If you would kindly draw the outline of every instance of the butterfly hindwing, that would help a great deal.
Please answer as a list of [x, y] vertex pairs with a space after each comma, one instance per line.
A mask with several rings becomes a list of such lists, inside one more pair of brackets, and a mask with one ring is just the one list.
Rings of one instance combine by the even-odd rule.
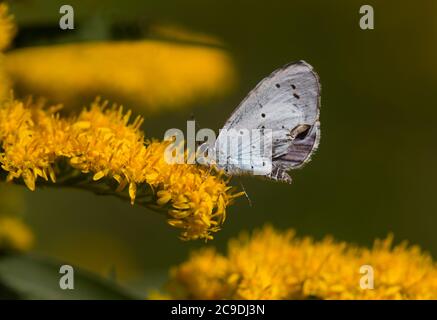
[[[320, 86], [318, 77], [311, 66], [302, 60], [288, 65], [275, 71], [259, 83], [248, 95], [230, 117], [223, 128], [225, 132], [233, 131], [258, 129], [261, 133], [267, 132], [271, 133], [271, 144], [264, 147], [271, 147], [271, 172], [264, 175], [276, 180], [287, 181], [291, 179], [286, 173], [288, 170], [302, 166], [310, 157], [316, 148], [320, 137], [319, 117], [320, 97]], [[237, 156], [244, 159], [253, 157], [253, 152], [260, 139], [253, 139], [250, 146], [231, 151], [228, 158], [235, 163], [232, 167], [240, 172], [250, 171], [254, 165], [238, 167]], [[226, 136], [221, 133], [217, 139], [216, 148], [219, 148]], [[259, 163], [266, 163], [260, 159]]]

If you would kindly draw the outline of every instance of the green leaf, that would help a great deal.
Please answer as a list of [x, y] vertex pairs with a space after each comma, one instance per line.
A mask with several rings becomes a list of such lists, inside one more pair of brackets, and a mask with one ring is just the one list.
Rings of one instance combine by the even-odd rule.
[[136, 298], [129, 294], [119, 286], [113, 282], [75, 267], [74, 267], [74, 289], [68, 289], [62, 290], [59, 285], [59, 281], [63, 275], [59, 273], [59, 269], [64, 263], [53, 260], [31, 255], [24, 255], [20, 256], [5, 256], [0, 259], [0, 288], [6, 288], [0, 291], [4, 298], [43, 299], [94, 299], [98, 300], [103, 299], [119, 300], [132, 299]]

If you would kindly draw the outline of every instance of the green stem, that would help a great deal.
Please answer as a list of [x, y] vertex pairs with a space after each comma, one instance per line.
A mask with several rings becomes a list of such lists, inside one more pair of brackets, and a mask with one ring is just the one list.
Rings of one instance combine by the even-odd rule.
[[[94, 181], [91, 174], [84, 174], [77, 170], [73, 169], [74, 170], [62, 170], [63, 174], [57, 178], [55, 183], [40, 178], [36, 181], [39, 187], [55, 187], [70, 188], [80, 190], [84, 190], [92, 192], [97, 195], [110, 196], [114, 196], [125, 201], [132, 201], [126, 191], [126, 190], [119, 192], [115, 191], [117, 185], [108, 179], [104, 178], [98, 181]], [[154, 201], [154, 195], [150, 187], [146, 188], [143, 184], [143, 188], [138, 188], [138, 190], [145, 190], [142, 192], [137, 192], [135, 204], [146, 208], [150, 210], [161, 214], [166, 213], [166, 209], [157, 206]], [[5, 180], [7, 175], [5, 171], [1, 170], [0, 173], [0, 179]], [[13, 182], [19, 185], [25, 185], [22, 179], [14, 179]]]

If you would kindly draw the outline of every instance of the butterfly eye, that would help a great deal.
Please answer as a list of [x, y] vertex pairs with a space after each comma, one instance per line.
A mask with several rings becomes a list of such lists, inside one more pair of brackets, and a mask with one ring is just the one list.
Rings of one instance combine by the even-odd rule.
[[305, 124], [303, 125], [299, 125], [292, 129], [290, 136], [291, 136], [293, 140], [304, 140], [308, 134], [310, 130], [311, 126]]

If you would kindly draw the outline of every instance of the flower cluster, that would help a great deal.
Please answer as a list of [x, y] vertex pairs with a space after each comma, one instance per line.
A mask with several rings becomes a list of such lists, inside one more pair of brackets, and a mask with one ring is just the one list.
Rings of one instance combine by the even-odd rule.
[[[418, 247], [403, 244], [393, 247], [391, 236], [384, 240], [377, 240], [372, 249], [363, 248], [344, 243], [336, 242], [330, 238], [317, 242], [310, 238], [297, 239], [293, 231], [279, 232], [270, 227], [266, 227], [250, 236], [245, 234], [230, 242], [227, 256], [223, 256], [210, 247], [194, 253], [190, 259], [172, 270], [168, 288], [168, 297], [179, 299], [391, 299], [437, 299], [437, 266], [430, 256], [421, 252]], [[363, 276], [359, 269], [364, 265], [370, 265], [374, 271], [374, 289], [362, 288], [359, 283]]]
[[223, 49], [191, 44], [174, 43], [155, 40], [141, 40], [143, 41], [98, 42], [78, 43], [17, 49], [7, 53], [4, 60], [4, 68], [16, 87], [16, 91], [25, 94], [38, 94], [54, 101], [62, 101], [67, 108], [81, 103], [83, 98], [91, 99], [100, 94], [110, 99], [144, 108], [150, 113], [183, 107], [198, 101], [223, 96], [235, 87], [236, 73], [232, 60], [227, 52]]
[[76, 117], [61, 117], [58, 112], [60, 106], [45, 107], [40, 103], [26, 102], [10, 99], [2, 102], [0, 106], [0, 165], [7, 174], [7, 181], [22, 178], [29, 190], [35, 190], [37, 178], [68, 186], [78, 186], [84, 188], [101, 183], [107, 185], [115, 184], [114, 193], [121, 194], [126, 188], [130, 199], [133, 204], [140, 192], [144, 204], [158, 210], [164, 210], [169, 214], [168, 224], [182, 229], [181, 239], [212, 239], [212, 233], [218, 231], [226, 216], [226, 208], [240, 193], [235, 193], [228, 184], [228, 179], [214, 169], [187, 164], [170, 164], [165, 161], [164, 154], [169, 142], [150, 141], [145, 139], [141, 130], [142, 118], [138, 117], [130, 121], [131, 113], [118, 106], [108, 107], [107, 103], [98, 99]]

